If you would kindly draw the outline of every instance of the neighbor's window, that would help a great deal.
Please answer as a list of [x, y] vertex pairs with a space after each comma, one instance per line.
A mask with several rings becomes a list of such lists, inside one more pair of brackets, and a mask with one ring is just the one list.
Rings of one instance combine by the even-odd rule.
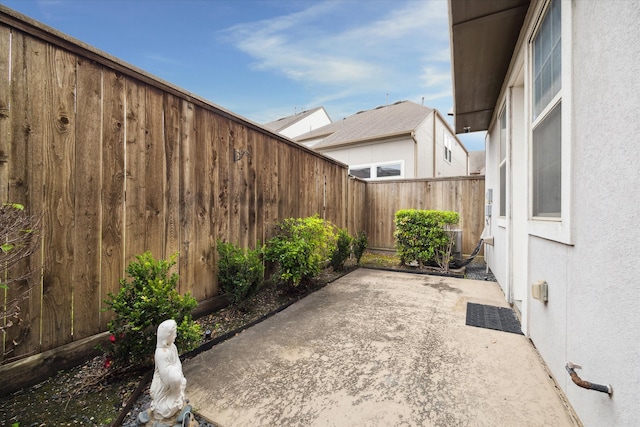
[[364, 179], [382, 179], [403, 178], [403, 161], [398, 162], [382, 163], [367, 165], [361, 165], [350, 167], [349, 174], [356, 177]]
[[499, 117], [500, 132], [499, 136], [500, 140], [499, 154], [500, 158], [499, 168], [500, 180], [500, 195], [499, 216], [504, 217], [506, 216], [506, 197], [507, 193], [506, 188], [507, 184], [506, 179], [507, 161], [506, 148], [507, 144], [506, 139], [507, 134], [506, 129], [506, 107], [503, 107]]
[[533, 71], [532, 164], [532, 217], [561, 217], [561, 23], [560, 19], [561, 11], [561, 2], [557, 0], [551, 0], [542, 22], [533, 41]]
[[359, 178], [366, 179], [370, 179], [371, 177], [371, 168], [372, 167], [368, 166], [366, 167], [350, 168], [349, 173], [351, 175]]
[[396, 163], [394, 164], [381, 165], [376, 167], [376, 178], [391, 177], [401, 177], [401, 164]]
[[451, 163], [452, 159], [452, 145], [450, 136], [445, 131], [444, 136], [444, 157], [445, 161]]

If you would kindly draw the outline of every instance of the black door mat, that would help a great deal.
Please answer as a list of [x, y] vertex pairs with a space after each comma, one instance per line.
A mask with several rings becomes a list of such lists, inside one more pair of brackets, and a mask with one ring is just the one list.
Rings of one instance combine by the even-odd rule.
[[501, 307], [472, 303], [467, 303], [466, 325], [490, 329], [523, 335], [520, 323], [514, 312], [511, 308]]

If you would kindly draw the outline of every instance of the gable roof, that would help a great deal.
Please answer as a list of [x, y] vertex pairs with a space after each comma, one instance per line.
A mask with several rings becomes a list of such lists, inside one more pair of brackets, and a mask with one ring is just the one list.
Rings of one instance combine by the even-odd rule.
[[312, 147], [315, 149], [360, 142], [368, 140], [394, 136], [396, 135], [409, 134], [417, 128], [434, 110], [430, 108], [408, 101], [400, 101], [391, 105], [378, 107], [374, 109], [360, 112], [345, 118], [341, 121], [332, 123], [297, 137], [295, 141], [302, 143], [308, 141], [325, 137], [322, 141]]
[[274, 121], [264, 124], [263, 127], [276, 133], [281, 131], [304, 119], [305, 118], [320, 110], [324, 110], [324, 107], [320, 106], [310, 110], [306, 110], [296, 114], [278, 119]]

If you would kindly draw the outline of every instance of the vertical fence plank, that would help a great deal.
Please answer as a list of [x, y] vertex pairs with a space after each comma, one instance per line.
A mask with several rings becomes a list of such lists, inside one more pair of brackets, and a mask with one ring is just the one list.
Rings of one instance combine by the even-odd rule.
[[212, 297], [216, 294], [217, 288], [214, 278], [213, 259], [215, 224], [213, 215], [215, 179], [213, 151], [213, 145], [215, 141], [212, 116], [209, 112], [201, 108], [195, 108], [195, 124], [196, 128], [195, 143], [195, 151], [193, 160], [194, 168], [193, 174], [194, 206], [194, 231], [192, 249], [194, 257], [194, 284], [193, 295], [196, 299], [201, 300]]
[[146, 86], [135, 80], [127, 78], [125, 84], [126, 109], [125, 113], [126, 121], [126, 141], [125, 148], [126, 152], [125, 179], [125, 253], [124, 258], [125, 266], [135, 260], [135, 256], [142, 254], [147, 248], [145, 244], [146, 240], [146, 196], [147, 188], [146, 176], [151, 173], [146, 168], [146, 137], [145, 133], [146, 121]]
[[280, 143], [268, 137], [264, 137], [263, 143], [264, 149], [264, 156], [263, 167], [261, 172], [265, 177], [265, 192], [266, 190], [264, 209], [264, 220], [263, 242], [265, 245], [275, 232], [275, 227], [281, 217], [278, 215], [279, 211], [279, 193], [280, 189], [279, 185], [280, 179], [278, 148]]
[[[125, 144], [124, 136], [125, 122], [125, 80], [122, 75], [109, 70], [104, 70], [103, 75], [102, 162], [103, 174], [102, 189], [102, 259], [101, 263], [102, 277], [102, 299], [106, 299], [109, 293], [117, 294], [119, 288], [119, 282], [125, 275], [123, 229], [124, 214]], [[108, 321], [114, 316], [108, 312], [101, 316], [101, 325], [104, 330]]]
[[145, 143], [146, 147], [145, 158], [145, 201], [146, 211], [145, 216], [146, 220], [145, 229], [145, 250], [150, 251], [156, 259], [164, 258], [165, 238], [165, 167], [164, 125], [163, 92], [153, 86], [147, 86], [146, 94], [145, 119]]
[[[11, 60], [11, 55], [10, 36], [11, 32], [10, 28], [0, 24], [0, 203], [9, 202], [9, 168], [13, 159], [10, 157], [11, 151], [12, 131], [11, 124], [13, 113], [10, 109], [11, 104], [11, 88], [9, 72]], [[6, 333], [0, 333], [0, 363], [4, 360], [8, 345], [12, 347], [11, 341], [7, 341]], [[4, 314], [7, 309], [6, 305], [9, 301], [8, 296], [9, 291], [4, 289], [0, 289], [0, 308]], [[6, 272], [4, 268], [0, 268], [0, 283], [5, 278], [5, 274], [10, 274], [13, 272]], [[5, 327], [4, 319], [0, 319], [3, 323]]]
[[44, 127], [45, 159], [44, 166], [45, 204], [52, 212], [45, 217], [44, 252], [49, 255], [44, 258], [42, 323], [43, 327], [42, 342], [46, 348], [55, 347], [72, 341], [72, 293], [68, 291], [73, 288], [73, 276], [68, 273], [73, 271], [74, 259], [73, 237], [75, 185], [75, 105], [74, 92], [76, 81], [76, 57], [66, 52], [49, 45], [45, 47], [46, 65], [44, 70], [39, 70], [39, 78], [45, 78], [45, 91], [38, 101], [50, 106], [46, 113]]
[[215, 118], [216, 141], [217, 177], [218, 175], [217, 202], [216, 216], [218, 221], [218, 230], [217, 234], [218, 238], [228, 242], [231, 238], [229, 231], [231, 190], [230, 189], [230, 166], [233, 162], [232, 158], [233, 154], [231, 137], [228, 120], [217, 115]]
[[260, 160], [258, 145], [257, 131], [246, 129], [249, 150], [250, 154], [247, 160], [247, 172], [246, 176], [247, 182], [246, 194], [245, 199], [247, 203], [247, 231], [246, 229], [248, 247], [255, 248], [257, 240], [257, 230], [258, 220], [257, 218], [260, 207], [258, 204], [258, 184], [257, 177], [258, 163]]
[[11, 147], [11, 130], [10, 121], [11, 115], [10, 111], [11, 99], [11, 87], [9, 74], [11, 59], [11, 48], [10, 44], [11, 36], [11, 29], [3, 25], [0, 25], [0, 202], [4, 202], [8, 201], [8, 169], [9, 155]]
[[180, 185], [179, 192], [179, 228], [180, 232], [179, 281], [179, 293], [184, 294], [189, 292], [193, 295], [195, 284], [195, 274], [194, 270], [197, 264], [195, 243], [196, 223], [195, 193], [197, 189], [194, 184], [196, 177], [195, 166], [198, 155], [196, 142], [197, 138], [194, 105], [189, 102], [181, 100], [179, 162], [180, 167], [179, 181]]
[[74, 229], [74, 245], [75, 253], [73, 277], [73, 289], [74, 337], [86, 337], [100, 332], [101, 284], [101, 277], [99, 269], [101, 252], [101, 223], [100, 212], [101, 206], [100, 191], [95, 191], [100, 188], [102, 167], [100, 154], [101, 150], [101, 138], [100, 119], [102, 112], [102, 67], [90, 61], [79, 59], [77, 65], [77, 87], [76, 94], [77, 110], [81, 112], [76, 118], [75, 181], [76, 185], [74, 210], [77, 214]]
[[180, 226], [180, 211], [179, 207], [180, 199], [180, 174], [179, 170], [180, 166], [180, 99], [170, 94], [164, 93], [164, 115], [165, 119], [164, 128], [165, 164], [166, 162], [165, 177], [166, 184], [165, 191], [165, 247], [162, 255], [167, 259], [180, 250], [180, 241], [181, 237]]
[[[44, 44], [34, 42], [19, 32], [12, 31], [11, 56], [7, 57], [11, 64], [11, 83], [2, 94], [11, 98], [7, 99], [8, 115], [8, 128], [4, 134], [11, 142], [6, 148], [6, 181], [2, 181], [7, 201], [22, 204], [31, 215], [42, 216], [44, 211], [42, 173], [43, 151], [43, 123], [46, 105], [39, 100], [44, 90], [44, 80], [35, 77], [35, 72], [26, 73], [27, 66], [40, 70], [45, 68]], [[27, 281], [14, 282], [6, 292], [0, 293], [3, 298], [2, 303], [15, 301], [19, 304], [21, 321], [8, 329], [2, 336], [4, 340], [0, 360], [6, 362], [42, 351], [40, 344], [42, 291], [41, 274], [36, 274]], [[26, 271], [39, 272], [42, 266], [41, 252], [38, 251], [18, 266]], [[43, 233], [43, 220], [39, 223], [41, 241]]]

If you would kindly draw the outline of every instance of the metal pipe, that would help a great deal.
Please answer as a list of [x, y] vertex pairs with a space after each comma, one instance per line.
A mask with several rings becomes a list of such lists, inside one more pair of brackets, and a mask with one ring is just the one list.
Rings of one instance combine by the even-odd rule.
[[581, 379], [575, 371], [575, 369], [581, 369], [581, 366], [574, 364], [568, 361], [565, 367], [571, 378], [574, 383], [579, 386], [583, 388], [597, 391], [601, 392], [606, 393], [611, 396], [613, 392], [612, 385], [603, 385], [592, 383], [588, 381]]

